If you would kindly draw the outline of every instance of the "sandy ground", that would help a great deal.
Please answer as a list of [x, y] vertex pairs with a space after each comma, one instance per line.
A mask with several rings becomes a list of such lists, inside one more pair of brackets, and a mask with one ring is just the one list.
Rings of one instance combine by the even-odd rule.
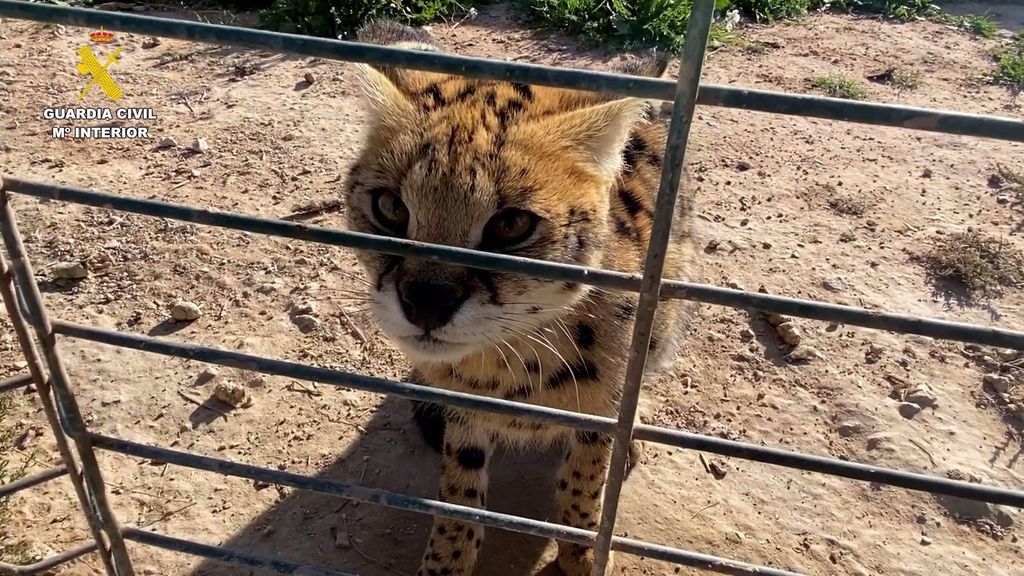
[[[1024, 326], [1024, 298], [1018, 290], [989, 302], [971, 302], [933, 283], [912, 257], [946, 234], [975, 226], [1022, 249], [1022, 207], [999, 201], [988, 180], [1000, 164], [1024, 174], [1024, 147], [1010, 143], [701, 107], [695, 122], [689, 163], [696, 173], [705, 269], [700, 280], [883, 310], [1004, 326]], [[350, 67], [340, 63], [171, 41], [152, 46], [143, 37], [118, 36], [125, 51], [113, 72], [127, 95], [121, 105], [155, 109], [151, 141], [75, 141], [54, 139], [41, 113], [46, 106], [73, 106], [84, 83], [74, 70], [75, 51], [89, 32], [8, 20], [0, 24], [0, 169], [7, 174], [274, 218], [335, 197], [364, 129]], [[982, 379], [993, 365], [958, 344], [807, 321], [797, 322], [822, 358], [800, 366], [781, 359], [787, 349], [763, 320], [738, 310], [705, 306], [689, 343], [670, 372], [646, 383], [641, 412], [646, 422], [817, 454], [1024, 489], [1021, 428]], [[14, 204], [48, 305], [54, 317], [399, 379], [407, 367], [362, 309], [353, 253], [338, 249], [17, 197]], [[707, 472], [697, 453], [657, 447], [625, 486], [620, 534], [816, 575], [1015, 575], [1024, 563], [1018, 511], [706, 455], [728, 471], [721, 479]], [[63, 339], [61, 345], [87, 421], [96, 430], [143, 442], [429, 497], [435, 495], [437, 459], [412, 428], [406, 402], [361, 392], [221, 369], [211, 382], [202, 364]], [[99, 457], [120, 520], [168, 534], [367, 575], [412, 574], [427, 535], [429, 519], [412, 514], [103, 453]], [[709, 56], [705, 78], [711, 82], [807, 93], [807, 78], [834, 72], [863, 80], [869, 99], [1024, 118], [1003, 89], [985, 83], [992, 43], [930, 23], [895, 24], [846, 17], [818, 16], [799, 22], [742, 31], [760, 47], [724, 46]], [[501, 6], [486, 8], [477, 20], [433, 28], [449, 49], [466, 54], [602, 69], [614, 58], [554, 34], [528, 31]], [[71, 489], [63, 479], [14, 497], [6, 545], [24, 541], [38, 555], [66, 548], [87, 538]], [[551, 517], [552, 455], [509, 455], [495, 463], [492, 508], [541, 519]], [[552, 574], [553, 542], [491, 530], [477, 575]], [[15, 462], [34, 456], [30, 471], [59, 461], [35, 399], [21, 396], [10, 419], [18, 441]], [[141, 575], [264, 575], [131, 544]], [[922, 73], [921, 88], [901, 93], [863, 79], [894, 65]], [[237, 411], [207, 400], [224, 380], [247, 386], [254, 404]], [[0, 378], [22, 369], [7, 319], [0, 317]], [[697, 573], [644, 559], [621, 557], [617, 572], [623, 575]], [[181, 298], [200, 304], [205, 314], [192, 324], [170, 322], [170, 307]], [[56, 262], [85, 262], [90, 277], [72, 284], [54, 282]], [[910, 417], [902, 415], [895, 390], [915, 390], [933, 405]], [[97, 558], [88, 557], [57, 572], [65, 576], [101, 573]], [[839, 214], [829, 205], [834, 197], [864, 201], [863, 215]], [[328, 212], [307, 221], [340, 227], [342, 214]], [[317, 319], [313, 331], [300, 330], [300, 310]], [[92, 90], [87, 105], [107, 106], [100, 91]], [[205, 153], [188, 150], [197, 137], [209, 143]], [[157, 148], [162, 138], [173, 138], [177, 146]]]

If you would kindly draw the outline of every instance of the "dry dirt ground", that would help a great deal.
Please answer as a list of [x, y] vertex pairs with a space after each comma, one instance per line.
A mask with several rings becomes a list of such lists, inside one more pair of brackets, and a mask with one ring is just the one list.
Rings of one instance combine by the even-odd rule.
[[[701, 107], [694, 126], [690, 167], [696, 172], [704, 264], [699, 280], [882, 310], [1012, 327], [1024, 325], [1024, 295], [1014, 290], [986, 303], [933, 284], [913, 257], [947, 234], [975, 226], [1022, 249], [1022, 206], [999, 201], [989, 182], [998, 164], [1024, 174], [1024, 148], [1020, 144]], [[75, 51], [89, 32], [7, 20], [0, 25], [3, 173], [260, 216], [279, 217], [336, 197], [365, 126], [347, 64], [166, 40], [152, 47], [143, 36], [119, 36], [125, 52], [113, 72], [127, 95], [120, 105], [155, 109], [150, 142], [53, 140], [43, 107], [73, 106], [84, 83], [74, 70]], [[806, 339], [823, 357], [801, 365], [782, 359], [787, 350], [764, 320], [740, 310], [706, 306], [687, 346], [670, 372], [646, 383], [641, 411], [646, 422], [788, 449], [1024, 489], [1021, 429], [982, 377], [999, 363], [954, 343], [799, 320]], [[364, 312], [353, 254], [338, 249], [14, 196], [21, 226], [52, 315], [83, 323], [393, 378], [404, 377], [406, 366]], [[696, 452], [656, 447], [626, 486], [619, 531], [633, 537], [811, 574], [1019, 575], [1024, 562], [1019, 511], [707, 455], [727, 471], [723, 478], [709, 473]], [[93, 429], [138, 441], [428, 497], [435, 495], [437, 459], [412, 428], [406, 402], [357, 391], [221, 369], [210, 382], [202, 364], [64, 339], [60, 340], [83, 412]], [[125, 523], [209, 543], [370, 575], [414, 573], [430, 521], [417, 515], [103, 453], [99, 457], [118, 517]], [[708, 58], [706, 81], [806, 93], [810, 77], [838, 73], [862, 80], [871, 100], [1024, 118], [1003, 89], [985, 83], [992, 43], [931, 23], [896, 24], [848, 17], [817, 16], [798, 22], [742, 30], [755, 44], [720, 47]], [[613, 58], [552, 33], [528, 31], [500, 5], [456, 26], [437, 24], [432, 30], [450, 49], [464, 54], [603, 69]], [[14, 497], [6, 545], [26, 542], [31, 555], [66, 549], [88, 536], [69, 486], [63, 479]], [[508, 455], [494, 466], [493, 509], [544, 519], [551, 517], [552, 455]], [[552, 574], [553, 542], [491, 530], [478, 575]], [[6, 425], [15, 427], [15, 464], [33, 456], [29, 472], [59, 461], [36, 400], [20, 396]], [[141, 575], [263, 575], [131, 544]], [[906, 93], [862, 79], [895, 65], [921, 73], [921, 87]], [[254, 404], [240, 410], [207, 401], [218, 380], [245, 384]], [[0, 378], [20, 370], [19, 354], [5, 317], [0, 332]], [[621, 557], [617, 574], [697, 573], [644, 559]], [[70, 285], [53, 282], [55, 262], [84, 261], [90, 277]], [[205, 314], [192, 324], [170, 322], [170, 306], [181, 298], [200, 304]], [[64, 575], [100, 574], [99, 560], [90, 556], [57, 572]], [[900, 409], [900, 390], [931, 406], [913, 415]], [[341, 214], [325, 213], [307, 221], [339, 227]], [[863, 214], [836, 213], [850, 199], [862, 203]], [[312, 331], [299, 329], [298, 311], [317, 319]], [[93, 89], [86, 103], [106, 107], [102, 94]], [[205, 153], [187, 149], [197, 137], [209, 143]], [[157, 149], [161, 138], [173, 138], [178, 145]]]

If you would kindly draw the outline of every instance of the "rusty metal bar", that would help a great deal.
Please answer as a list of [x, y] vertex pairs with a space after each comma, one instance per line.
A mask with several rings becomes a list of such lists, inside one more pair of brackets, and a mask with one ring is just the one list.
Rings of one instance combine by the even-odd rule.
[[693, 3], [686, 33], [661, 177], [636, 312], [623, 390], [618, 408], [618, 419], [602, 505], [592, 576], [604, 576], [608, 565], [626, 466], [656, 312], [658, 308], [665, 260], [671, 236], [690, 129], [695, 109], [707, 41], [713, 17], [715, 0], [697, 0]]
[[[10, 267], [0, 254], [0, 290], [42, 401], [43, 406], [65, 463], [72, 475], [79, 500], [88, 519], [109, 576], [134, 576], [134, 572], [115, 516], [107, 499], [105, 485], [93, 450], [88, 438], [84, 437], [86, 427], [71, 388], [56, 343], [56, 335], [52, 329], [21, 238], [8, 194], [0, 180], [0, 234], [11, 260]], [[43, 349], [50, 377], [45, 377], [40, 359], [17, 301], [18, 296], [22, 297], [31, 314], [32, 326]], [[83, 435], [73, 439], [81, 465], [80, 469], [63, 438], [62, 422]], [[16, 296], [14, 286], [15, 280], [21, 289]]]
[[32, 576], [41, 575], [48, 572], [61, 565], [88, 554], [96, 550], [97, 546], [95, 542], [90, 542], [49, 557], [32, 564], [24, 565], [19, 565], [2, 562], [0, 562], [0, 576]]
[[0, 498], [5, 498], [24, 490], [60, 477], [67, 474], [67, 469], [64, 465], [46, 469], [0, 486]]
[[27, 387], [32, 384], [33, 381], [31, 373], [13, 377], [0, 381], [0, 393], [4, 393], [15, 390]]

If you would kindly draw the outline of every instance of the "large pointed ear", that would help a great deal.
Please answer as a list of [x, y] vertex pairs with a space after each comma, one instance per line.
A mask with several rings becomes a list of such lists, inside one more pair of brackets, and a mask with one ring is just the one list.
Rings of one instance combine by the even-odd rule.
[[371, 114], [371, 120], [378, 130], [400, 130], [416, 120], [417, 114], [417, 107], [407, 94], [400, 89], [387, 75], [369, 65], [363, 64], [356, 65], [359, 78], [359, 82], [364, 99], [368, 103]]
[[623, 168], [623, 152], [633, 127], [644, 120], [647, 105], [642, 99], [626, 98], [541, 118], [529, 128], [539, 130], [538, 137], [550, 142], [553, 135], [571, 150], [578, 152], [584, 165], [603, 177], [614, 178]]

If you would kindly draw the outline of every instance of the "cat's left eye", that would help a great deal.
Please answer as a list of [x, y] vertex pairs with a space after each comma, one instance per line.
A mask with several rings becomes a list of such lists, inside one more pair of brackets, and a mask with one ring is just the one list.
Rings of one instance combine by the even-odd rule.
[[485, 228], [483, 238], [483, 246], [491, 248], [505, 248], [521, 243], [532, 235], [539, 219], [537, 215], [521, 209], [506, 209], [492, 217]]

